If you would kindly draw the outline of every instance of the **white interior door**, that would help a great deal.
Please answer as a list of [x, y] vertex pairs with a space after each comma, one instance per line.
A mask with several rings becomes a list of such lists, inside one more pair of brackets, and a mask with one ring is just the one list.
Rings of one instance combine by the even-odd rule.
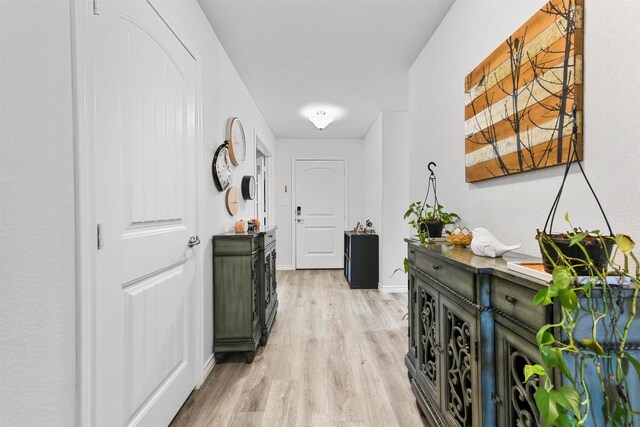
[[343, 160], [296, 160], [295, 165], [295, 193], [294, 216], [296, 231], [296, 268], [301, 269], [341, 268], [343, 264], [343, 238], [345, 219], [345, 195], [344, 191], [345, 175], [345, 164]]
[[195, 236], [196, 202], [196, 62], [181, 42], [147, 1], [99, 1], [100, 14], [91, 18], [92, 49], [95, 102], [95, 150], [96, 222], [102, 226], [101, 240], [103, 247], [96, 252], [95, 373], [95, 424], [105, 426], [140, 425], [159, 426], [168, 424], [196, 384], [195, 342], [195, 277], [197, 247], [188, 246], [189, 236]]

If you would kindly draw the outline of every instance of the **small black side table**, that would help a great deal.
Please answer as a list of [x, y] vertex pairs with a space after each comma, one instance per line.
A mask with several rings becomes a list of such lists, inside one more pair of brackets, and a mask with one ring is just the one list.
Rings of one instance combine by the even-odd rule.
[[379, 278], [378, 274], [379, 268], [378, 251], [379, 239], [377, 234], [371, 234], [355, 233], [351, 231], [345, 231], [344, 240], [344, 273], [345, 277], [349, 283], [351, 289], [377, 289]]

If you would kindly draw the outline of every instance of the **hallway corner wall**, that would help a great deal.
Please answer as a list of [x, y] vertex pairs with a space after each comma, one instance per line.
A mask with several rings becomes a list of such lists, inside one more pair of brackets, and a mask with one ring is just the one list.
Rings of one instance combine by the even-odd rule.
[[409, 170], [407, 166], [409, 159], [408, 112], [381, 112], [378, 116], [365, 136], [363, 157], [365, 161], [365, 197], [363, 201], [363, 214], [371, 219], [379, 237], [379, 291], [384, 292], [407, 292], [406, 275], [401, 272], [393, 273], [398, 268], [402, 268], [406, 252], [406, 246], [403, 239], [408, 236], [408, 228], [403, 218], [409, 199]]
[[0, 229], [0, 425], [69, 426], [75, 423], [76, 397], [76, 304], [74, 149], [72, 93], [71, 22], [69, 1], [31, 1], [1, 0], [0, 5], [0, 108], [1, 112], [0, 199], [1, 210]]

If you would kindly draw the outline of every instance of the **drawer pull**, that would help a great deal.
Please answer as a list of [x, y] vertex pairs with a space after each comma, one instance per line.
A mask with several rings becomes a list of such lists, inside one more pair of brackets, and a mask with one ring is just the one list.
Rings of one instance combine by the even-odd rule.
[[501, 396], [499, 394], [493, 393], [492, 396], [492, 401], [497, 405], [502, 404], [503, 400]]
[[415, 254], [415, 251], [414, 250], [410, 250], [411, 255], [412, 254]]
[[517, 300], [515, 297], [508, 295], [507, 296], [506, 294], [505, 299], [509, 304], [514, 305], [516, 304]]
[[434, 270], [438, 270], [442, 267], [439, 265], [432, 265], [432, 266]]

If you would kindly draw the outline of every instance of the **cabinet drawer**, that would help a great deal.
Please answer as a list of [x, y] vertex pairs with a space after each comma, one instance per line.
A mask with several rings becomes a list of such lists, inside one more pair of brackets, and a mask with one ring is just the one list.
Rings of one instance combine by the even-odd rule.
[[276, 233], [275, 229], [273, 229], [265, 231], [264, 236], [264, 246], [265, 248], [269, 246], [274, 243], [275, 243], [276, 237]]
[[438, 259], [424, 254], [416, 250], [414, 262], [415, 267], [424, 274], [431, 277], [469, 299], [476, 303], [475, 280], [475, 275], [472, 273], [449, 264]]
[[542, 306], [533, 306], [533, 301], [536, 291], [521, 286], [513, 282], [494, 276], [491, 277], [491, 306], [537, 330], [543, 325], [547, 323], [547, 310]]

